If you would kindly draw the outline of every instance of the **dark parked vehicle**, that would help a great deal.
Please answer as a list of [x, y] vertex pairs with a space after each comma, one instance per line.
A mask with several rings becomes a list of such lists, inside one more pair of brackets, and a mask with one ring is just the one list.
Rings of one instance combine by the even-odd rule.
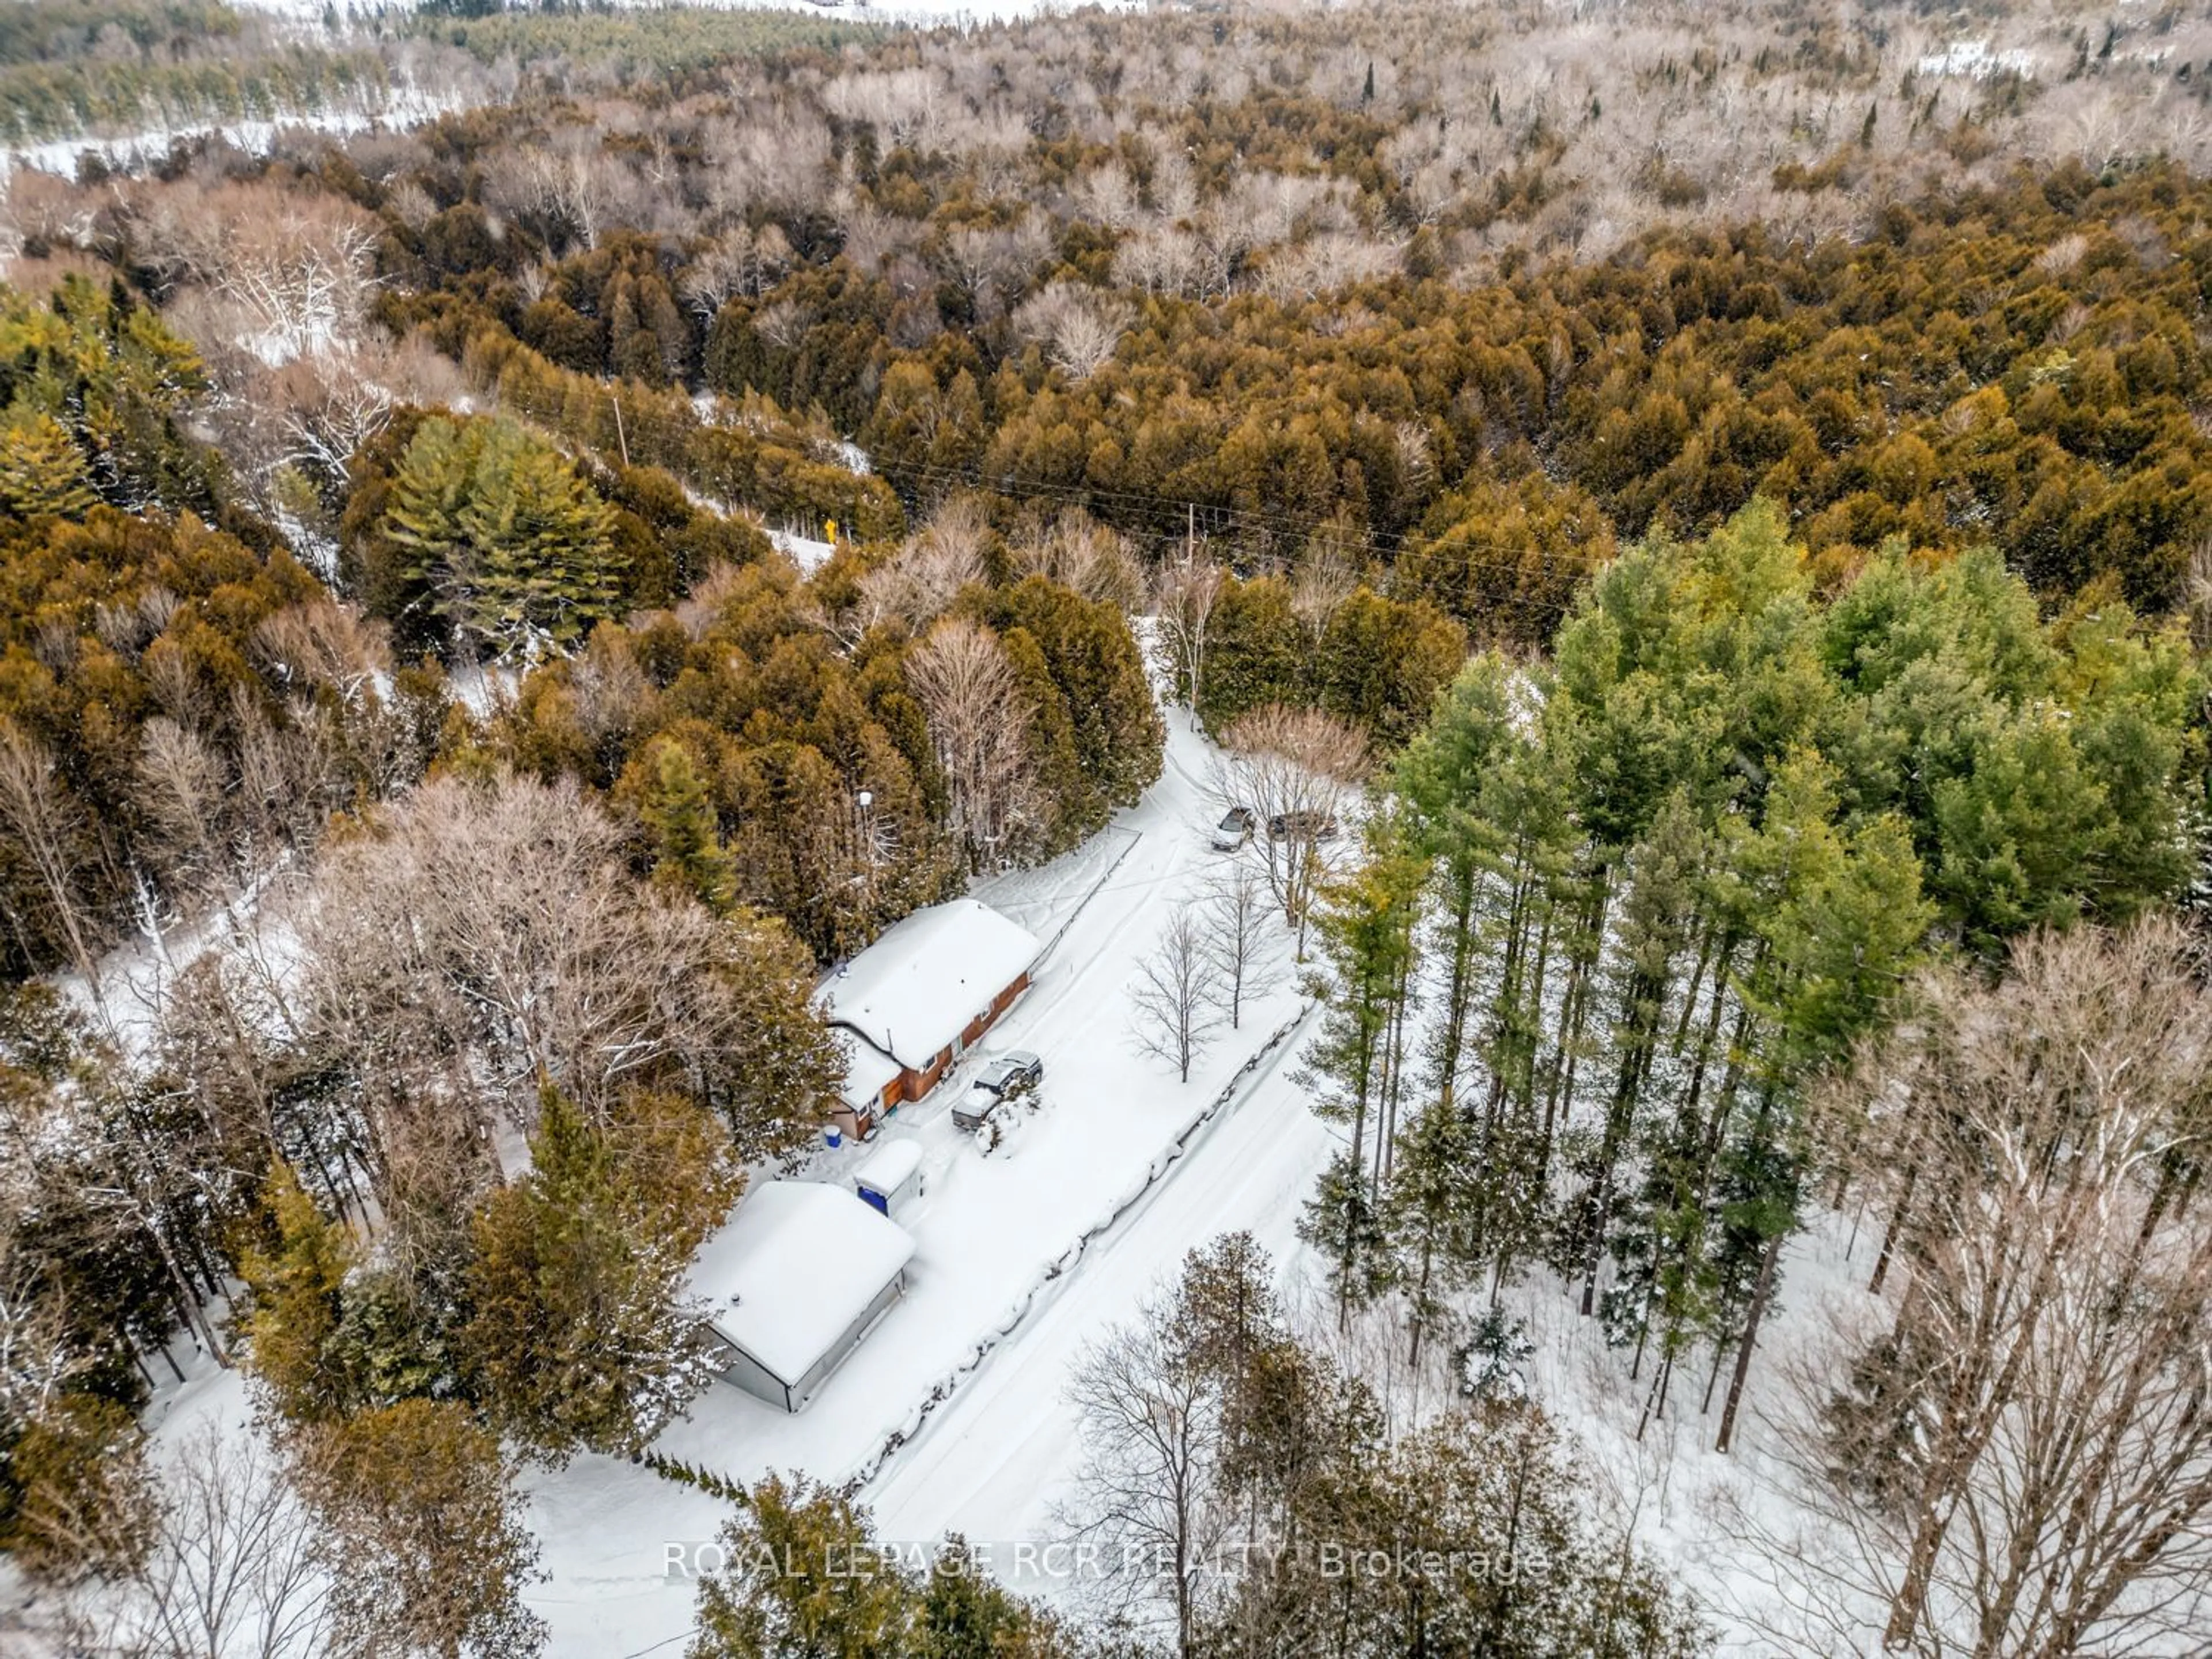
[[1212, 844], [1216, 850], [1236, 851], [1250, 840], [1257, 817], [1251, 808], [1234, 805], [1229, 810], [1213, 832]]
[[1279, 841], [1293, 839], [1314, 841], [1324, 841], [1334, 837], [1339, 831], [1335, 819], [1327, 813], [1313, 811], [1296, 811], [1273, 816], [1269, 820], [1268, 833], [1271, 839]]
[[956, 1126], [970, 1131], [981, 1127], [1001, 1105], [1035, 1089], [1042, 1079], [1042, 1057], [1025, 1051], [1010, 1051], [989, 1061], [953, 1106], [952, 1115]]

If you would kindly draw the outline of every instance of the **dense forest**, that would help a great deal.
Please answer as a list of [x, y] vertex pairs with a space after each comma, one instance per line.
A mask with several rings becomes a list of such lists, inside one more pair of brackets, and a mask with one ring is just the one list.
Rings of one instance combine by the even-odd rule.
[[[1415, 1651], [1692, 1653], [1711, 1632], [1627, 1532], [1585, 1517], [1560, 1430], [1513, 1389], [1512, 1286], [1554, 1284], [1601, 1328], [1656, 1419], [1693, 1395], [1727, 1447], [1807, 1231], [1869, 1210], [1929, 1297], [1854, 1346], [1802, 1443], [1871, 1561], [1893, 1646], [1936, 1653], [1966, 1619], [1993, 1652], [2076, 1653], [2185, 1620], [2208, 1567], [2150, 1529], [2085, 1528], [2148, 1462], [2130, 1405], [2032, 1517], [2010, 1510], [1990, 1427], [2021, 1399], [2163, 1400], [2176, 1531], [2212, 1498], [2212, 1451], [2182, 1402], [2203, 1245], [2202, 1113], [2186, 1080], [2157, 1072], [2158, 1111], [2100, 1142], [2072, 1071], [2023, 1122], [1924, 1107], [2050, 1077], [2007, 997], [2130, 1064], [2131, 1031], [2193, 1029], [2212, 617], [2212, 29], [2179, 10], [2032, 9], [1964, 36], [1911, 9], [1755, 3], [1565, 27], [1542, 7], [1073, 14], [974, 29], [895, 29], [778, 13], [349, 10], [297, 28], [198, 0], [69, 0], [0, 19], [0, 100], [13, 141], [160, 132], [152, 166], [103, 146], [0, 185], [0, 1546], [40, 1585], [145, 1581], [165, 1498], [134, 1414], [174, 1370], [172, 1334], [251, 1371], [296, 1502], [356, 1553], [326, 1608], [335, 1652], [533, 1652], [517, 1468], [647, 1449], [708, 1375], [682, 1273], [745, 1182], [813, 1139], [845, 1064], [810, 1002], [816, 980], [914, 909], [1081, 846], [1158, 781], [1179, 707], [1237, 762], [1267, 745], [1340, 785], [1353, 828], [1329, 868], [1268, 869], [1322, 1014], [1299, 1077], [1344, 1140], [1303, 1214], [1340, 1332], [1378, 1316], [1482, 1378], [1423, 1436], [1395, 1438], [1367, 1382], [1293, 1328], [1249, 1240], [1218, 1244], [1110, 1351], [1207, 1402], [1216, 1500], [1245, 1527], [1389, 1528], [1407, 1514], [1540, 1515], [1563, 1575], [1549, 1591], [1437, 1607], [1257, 1573], [1176, 1609], [1172, 1651]], [[1133, 1652], [1004, 1594], [899, 1581], [841, 1617], [932, 1654]], [[2122, 1376], [1945, 1370], [1960, 1331], [2011, 1310], [2035, 1340], [2091, 1260], [2129, 1287], [2089, 1327], [2152, 1358]], [[2090, 1241], [1991, 1310], [1954, 1237], [2043, 1199]], [[732, 1523], [732, 1540], [867, 1536], [848, 1493], [778, 1482]], [[727, 1577], [702, 1589], [700, 1655], [780, 1651], [773, 1589]], [[1977, 1582], [1957, 1516], [2064, 1558]], [[314, 131], [317, 112], [414, 89], [413, 125]], [[1109, 1447], [1116, 1387], [1078, 1383]], [[267, 140], [184, 129], [245, 115]], [[2066, 987], [2118, 987], [2063, 1021]]]

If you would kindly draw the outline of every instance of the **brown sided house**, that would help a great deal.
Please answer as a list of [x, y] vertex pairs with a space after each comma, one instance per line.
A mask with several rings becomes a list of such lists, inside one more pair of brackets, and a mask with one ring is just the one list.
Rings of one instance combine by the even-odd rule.
[[977, 900], [961, 899], [915, 912], [892, 927], [824, 981], [817, 994], [817, 1006], [843, 1039], [849, 1063], [840, 1122], [848, 1133], [866, 1134], [882, 1115], [929, 1092], [961, 1054], [981, 1037], [1025, 989], [1042, 945], [1027, 930]]

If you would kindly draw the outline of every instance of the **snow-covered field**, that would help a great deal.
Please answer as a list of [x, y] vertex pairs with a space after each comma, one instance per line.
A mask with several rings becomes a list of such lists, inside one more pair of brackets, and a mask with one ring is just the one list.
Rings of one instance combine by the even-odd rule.
[[[1139, 0], [836, 0], [834, 4], [817, 0], [612, 0], [618, 8], [632, 9], [674, 9], [688, 4], [703, 9], [790, 10], [858, 21], [920, 25], [982, 23], [1077, 9], [1085, 5], [1097, 5], [1104, 9], [1133, 9]], [[294, 18], [320, 29], [325, 0], [233, 0], [240, 9]], [[380, 9], [373, 3], [355, 9], [372, 13]]]
[[386, 94], [368, 91], [319, 109], [268, 118], [185, 121], [161, 124], [122, 134], [88, 134], [0, 149], [0, 176], [21, 167], [75, 175], [81, 155], [92, 152], [110, 169], [131, 172], [161, 161], [178, 142], [211, 137], [252, 155], [268, 151], [280, 132], [307, 131], [343, 137], [379, 127], [399, 131], [423, 124], [463, 106], [466, 100], [404, 82]]

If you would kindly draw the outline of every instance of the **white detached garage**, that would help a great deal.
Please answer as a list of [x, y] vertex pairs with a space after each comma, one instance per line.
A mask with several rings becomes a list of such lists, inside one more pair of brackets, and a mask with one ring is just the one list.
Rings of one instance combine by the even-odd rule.
[[848, 1189], [804, 1182], [771, 1182], [757, 1187], [741, 1201], [731, 1222], [702, 1247], [690, 1275], [690, 1292], [705, 1304], [705, 1322], [724, 1349], [721, 1378], [787, 1412], [799, 1412], [903, 1291], [905, 1269], [916, 1248], [908, 1232]]

